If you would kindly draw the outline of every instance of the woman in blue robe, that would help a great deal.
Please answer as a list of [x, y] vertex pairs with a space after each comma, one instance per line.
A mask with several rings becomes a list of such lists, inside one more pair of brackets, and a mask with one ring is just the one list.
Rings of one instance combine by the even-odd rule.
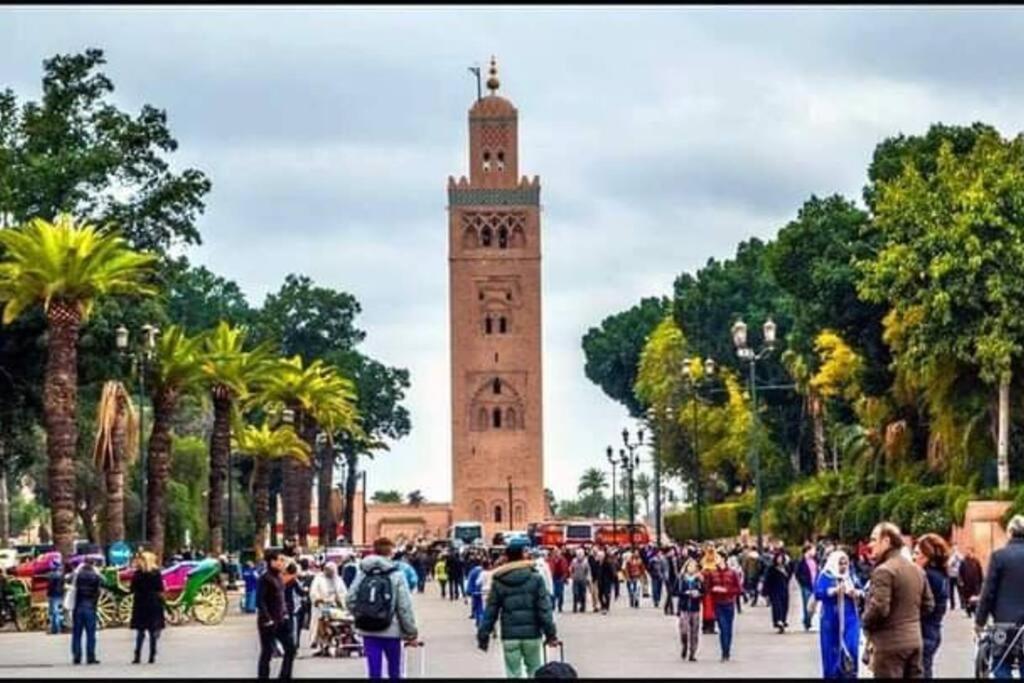
[[[851, 572], [848, 556], [843, 551], [835, 550], [828, 556], [825, 567], [816, 580], [814, 590], [815, 597], [822, 605], [819, 630], [823, 672], [823, 677], [827, 679], [846, 678], [857, 678], [859, 655], [860, 627], [857, 602], [864, 595], [859, 584]], [[844, 673], [842, 667], [844, 646], [853, 670]], [[842, 602], [842, 624], [840, 624], [839, 602]]]

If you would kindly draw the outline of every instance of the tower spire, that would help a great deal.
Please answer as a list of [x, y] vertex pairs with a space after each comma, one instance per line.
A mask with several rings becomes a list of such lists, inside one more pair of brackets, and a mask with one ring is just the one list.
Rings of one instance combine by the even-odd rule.
[[492, 92], [489, 94], [494, 95], [496, 90], [499, 88], [500, 84], [498, 77], [498, 73], [495, 56], [493, 54], [490, 61], [489, 77], [486, 83], [488, 89]]

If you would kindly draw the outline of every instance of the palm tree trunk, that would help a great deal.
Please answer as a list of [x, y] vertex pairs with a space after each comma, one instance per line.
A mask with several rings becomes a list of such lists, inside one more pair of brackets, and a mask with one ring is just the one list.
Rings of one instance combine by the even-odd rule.
[[44, 386], [44, 419], [48, 460], [48, 488], [51, 512], [53, 542], [66, 560], [73, 554], [75, 533], [75, 489], [74, 458], [77, 446], [78, 432], [76, 422], [77, 398], [77, 345], [81, 317], [74, 303], [58, 300], [52, 302], [47, 312], [48, 332], [48, 350]]
[[1010, 487], [1008, 455], [1009, 443], [1009, 397], [1011, 376], [1008, 372], [1000, 378], [998, 401], [998, 425], [997, 456], [998, 488], [1000, 492], [1008, 492]]
[[[354, 538], [354, 531], [353, 527], [354, 521], [354, 500], [357, 483], [357, 469], [358, 457], [355, 452], [348, 451], [345, 453], [346, 467], [346, 474], [343, 516], [343, 520], [346, 538], [349, 543], [352, 543]], [[367, 539], [363, 539], [364, 543]]]
[[8, 542], [10, 534], [10, 506], [8, 492], [7, 467], [5, 445], [1, 437], [0, 440], [0, 549], [4, 549], [8, 548]]
[[314, 470], [311, 463], [300, 464], [299, 477], [298, 502], [298, 531], [299, 547], [308, 548], [308, 540], [311, 523], [311, 512], [313, 477]]
[[106, 497], [105, 506], [105, 517], [103, 526], [104, 540], [107, 545], [124, 540], [125, 536], [124, 509], [124, 463], [126, 459], [127, 437], [127, 420], [126, 401], [124, 395], [117, 398], [117, 411], [111, 437], [113, 449], [113, 457], [105, 472]]
[[[308, 548], [308, 540], [311, 523], [311, 511], [314, 471], [313, 462], [300, 463], [300, 476], [297, 500], [298, 504], [298, 529], [299, 545], [304, 548]], [[315, 420], [308, 413], [302, 412], [300, 436], [309, 445], [311, 453], [316, 454], [316, 438], [318, 426]]]
[[270, 474], [269, 469], [263, 458], [257, 456], [254, 460], [252, 475], [254, 520], [255, 525], [254, 548], [256, 559], [261, 558], [266, 544], [270, 507], [269, 494]]
[[824, 474], [827, 470], [824, 416], [824, 407], [821, 397], [813, 392], [809, 398], [811, 416], [813, 423], [813, 441], [817, 474]]
[[210, 446], [210, 462], [208, 512], [210, 553], [218, 557], [223, 551], [223, 515], [225, 486], [228, 474], [228, 461], [230, 453], [230, 416], [232, 400], [229, 392], [222, 387], [216, 387], [213, 392], [214, 418]]
[[148, 545], [161, 561], [164, 555], [165, 531], [165, 493], [170, 471], [171, 447], [171, 422], [177, 406], [178, 394], [173, 391], [158, 391], [153, 397], [153, 421], [149, 444], [148, 454], [147, 517], [146, 521]]
[[300, 465], [294, 458], [286, 458], [282, 463], [282, 475], [281, 498], [283, 525], [283, 539], [295, 539], [298, 534], [298, 482], [301, 476]]
[[335, 529], [336, 523], [332, 514], [330, 499], [333, 486], [334, 454], [330, 442], [321, 450], [318, 477], [318, 513], [319, 543], [322, 548], [334, 543], [335, 537]]

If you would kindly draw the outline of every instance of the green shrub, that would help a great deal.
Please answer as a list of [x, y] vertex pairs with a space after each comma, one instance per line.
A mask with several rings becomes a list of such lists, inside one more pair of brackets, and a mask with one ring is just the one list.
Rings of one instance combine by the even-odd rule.
[[916, 537], [929, 533], [935, 533], [947, 538], [951, 530], [952, 521], [947, 512], [944, 508], [931, 508], [933, 509], [922, 510], [916, 513], [909, 527], [910, 533]]
[[954, 501], [951, 512], [952, 512], [952, 520], [958, 525], [963, 525], [967, 506], [970, 501], [976, 496], [968, 491], [957, 496]]
[[857, 536], [859, 540], [870, 536], [871, 529], [882, 519], [881, 510], [882, 494], [869, 494], [858, 499], [856, 516], [857, 524]]
[[1017, 489], [1013, 504], [1007, 511], [1002, 519], [1002, 523], [1004, 527], [1007, 525], [1012, 517], [1019, 514], [1024, 514], [1024, 484]]

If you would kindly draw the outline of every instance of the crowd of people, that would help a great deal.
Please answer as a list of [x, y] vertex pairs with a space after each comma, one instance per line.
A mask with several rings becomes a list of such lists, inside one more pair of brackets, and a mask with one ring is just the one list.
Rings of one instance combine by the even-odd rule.
[[[933, 677], [935, 657], [941, 645], [944, 619], [958, 609], [974, 621], [976, 630], [1024, 623], [1024, 515], [1008, 522], [1009, 543], [991, 555], [986, 572], [970, 546], [963, 553], [934, 533], [910, 541], [891, 523], [877, 524], [868, 541], [848, 550], [824, 538], [791, 553], [780, 541], [769, 541], [760, 553], [752, 544], [692, 542], [662, 546], [537, 548], [518, 538], [504, 548], [415, 544], [397, 548], [384, 537], [361, 557], [351, 550], [338, 562], [300, 553], [293, 543], [267, 551], [259, 566], [249, 563], [241, 573], [245, 583], [242, 611], [256, 613], [260, 647], [258, 677], [269, 678], [271, 659], [281, 658], [280, 677], [289, 678], [305, 630], [313, 656], [330, 656], [331, 631], [327, 614], [340, 609], [350, 618], [371, 679], [402, 677], [403, 649], [421, 646], [412, 597], [434, 582], [441, 600], [467, 606], [479, 647], [487, 651], [499, 625], [503, 657], [508, 677], [543, 676], [543, 648], [558, 645], [557, 622], [563, 613], [608, 615], [624, 595], [623, 609], [655, 608], [676, 620], [680, 658], [693, 662], [701, 655], [703, 636], [717, 636], [719, 659], [731, 660], [735, 614], [763, 599], [771, 628], [781, 634], [790, 628], [790, 593], [796, 588], [801, 601], [797, 617], [806, 632], [817, 622], [823, 678], [856, 678], [862, 662], [878, 677]], [[90, 557], [71, 572], [56, 562], [46, 580], [51, 633], [61, 633], [63, 614], [70, 614], [72, 663], [98, 664], [96, 636], [101, 577]], [[148, 636], [148, 662], [154, 663], [164, 621], [162, 574], [153, 553], [140, 552], [133, 558], [131, 627], [136, 633], [133, 663], [140, 664]], [[1022, 647], [1004, 641], [992, 654], [993, 676], [1007, 679], [1021, 664]]]

